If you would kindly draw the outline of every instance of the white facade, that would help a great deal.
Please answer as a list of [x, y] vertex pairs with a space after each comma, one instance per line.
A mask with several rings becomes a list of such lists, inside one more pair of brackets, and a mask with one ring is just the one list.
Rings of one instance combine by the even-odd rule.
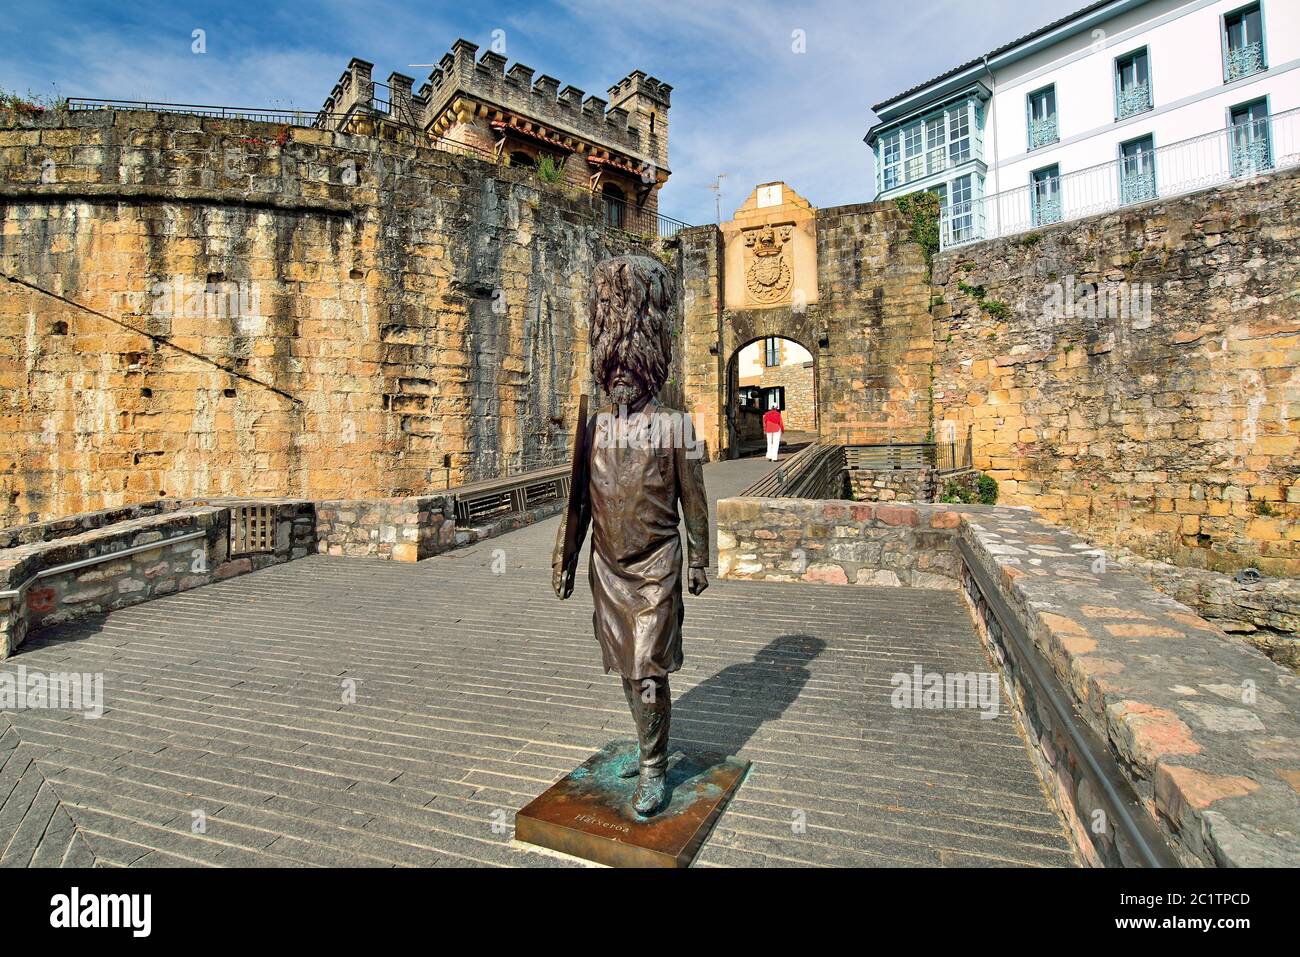
[[[1012, 233], [1161, 196], [1187, 191], [1300, 160], [1300, 114], [1287, 115], [1300, 107], [1300, 0], [1115, 0], [1100, 4], [879, 107], [882, 121], [866, 138], [876, 151], [878, 199], [934, 188], [945, 202], [944, 244]], [[891, 150], [917, 139], [915, 129], [933, 127], [934, 110], [954, 100], [966, 106], [982, 127], [970, 137], [978, 152], [961, 164], [950, 162], [910, 170], [924, 175], [889, 178]], [[957, 175], [969, 176], [970, 205], [952, 201]], [[935, 156], [929, 136], [919, 145]]]

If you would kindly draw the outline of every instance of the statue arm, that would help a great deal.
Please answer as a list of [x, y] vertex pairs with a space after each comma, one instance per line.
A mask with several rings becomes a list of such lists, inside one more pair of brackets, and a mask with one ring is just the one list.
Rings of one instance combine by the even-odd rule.
[[691, 450], [679, 447], [674, 451], [677, 458], [678, 492], [686, 528], [688, 564], [692, 569], [704, 569], [710, 564], [710, 534], [707, 495], [704, 484], [701, 457], [691, 455]]
[[[576, 508], [567, 508], [562, 512], [552, 559], [553, 585], [556, 595], [562, 599], [567, 598], [572, 592], [580, 552], [591, 521], [591, 507], [588, 484], [590, 461], [591, 419], [584, 427], [585, 433], [578, 445], [580, 452], [579, 463], [572, 476], [569, 497]], [[570, 530], [571, 516], [576, 516], [576, 525]], [[570, 543], [570, 550], [566, 560], [566, 543]]]

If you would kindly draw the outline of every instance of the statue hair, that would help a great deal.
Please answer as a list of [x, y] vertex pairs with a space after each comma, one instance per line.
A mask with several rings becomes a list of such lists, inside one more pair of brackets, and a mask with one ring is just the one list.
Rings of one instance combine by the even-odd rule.
[[594, 270], [590, 303], [590, 346], [592, 375], [599, 387], [608, 394], [616, 371], [625, 368], [639, 379], [654, 397], [667, 379], [672, 355], [671, 315], [674, 291], [668, 271], [658, 260], [645, 256], [622, 256], [601, 261]]

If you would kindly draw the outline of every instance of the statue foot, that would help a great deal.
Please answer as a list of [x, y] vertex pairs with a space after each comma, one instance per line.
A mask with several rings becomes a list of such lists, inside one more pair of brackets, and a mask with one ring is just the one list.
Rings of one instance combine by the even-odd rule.
[[666, 780], [666, 769], [643, 768], [640, 772], [640, 779], [633, 798], [633, 808], [641, 816], [651, 816], [662, 808], [667, 795]]

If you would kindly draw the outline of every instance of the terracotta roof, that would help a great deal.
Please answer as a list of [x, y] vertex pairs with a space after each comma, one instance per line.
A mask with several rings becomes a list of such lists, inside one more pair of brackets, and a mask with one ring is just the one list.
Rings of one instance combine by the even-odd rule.
[[519, 121], [492, 121], [491, 128], [498, 130], [507, 130], [513, 134], [532, 139], [568, 152], [574, 152], [573, 148], [564, 144], [563, 140], [557, 135], [541, 129], [528, 130]]

